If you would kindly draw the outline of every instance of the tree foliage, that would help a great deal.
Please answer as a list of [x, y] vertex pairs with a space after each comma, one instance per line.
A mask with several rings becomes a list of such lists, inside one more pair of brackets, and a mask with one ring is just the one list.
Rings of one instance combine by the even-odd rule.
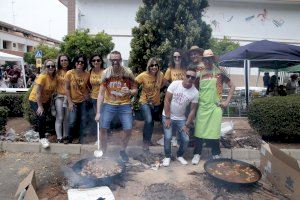
[[219, 55], [220, 56], [237, 48], [240, 47], [239, 43], [234, 41], [230, 40], [230, 38], [224, 36], [222, 40], [213, 38], [210, 41], [210, 47], [214, 53], [215, 55]]
[[77, 30], [73, 33], [66, 35], [63, 39], [63, 41], [60, 46], [61, 50], [61, 52], [70, 56], [71, 57], [73, 57], [79, 54], [83, 54], [89, 57], [94, 53], [98, 53], [102, 55], [107, 55], [114, 48], [114, 44], [112, 41], [112, 37], [104, 32], [100, 32], [95, 35], [90, 35], [89, 33], [89, 29], [84, 29], [86, 30]]
[[168, 62], [168, 56], [173, 49], [180, 48], [184, 50], [188, 49], [193, 45], [197, 45], [203, 48], [207, 48], [209, 45], [209, 40], [211, 36], [211, 27], [201, 20], [203, 10], [208, 6], [208, 0], [143, 0], [143, 4], [136, 13], [136, 20], [139, 24], [139, 26], [132, 29], [133, 38], [131, 42], [131, 50], [130, 54], [129, 65], [133, 70], [135, 72], [139, 72], [145, 70], [148, 59], [155, 56], [162, 59], [162, 63], [165, 67]]
[[41, 50], [43, 54], [42, 61], [43, 62], [47, 59], [56, 59], [57, 55], [58, 57], [59, 49], [55, 48], [56, 47], [51, 47], [47, 45], [43, 44], [38, 44], [34, 49], [34, 51], [30, 52], [26, 52], [24, 55], [24, 60], [29, 64], [35, 64], [35, 55], [38, 50]]

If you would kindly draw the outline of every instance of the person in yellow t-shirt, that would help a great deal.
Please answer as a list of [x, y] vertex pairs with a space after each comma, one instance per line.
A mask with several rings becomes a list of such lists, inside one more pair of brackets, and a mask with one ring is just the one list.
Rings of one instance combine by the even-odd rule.
[[[86, 127], [87, 117], [87, 101], [90, 98], [89, 93], [89, 78], [90, 74], [86, 70], [88, 64], [87, 59], [84, 55], [78, 55], [74, 57], [73, 62], [74, 69], [70, 70], [66, 73], [65, 79], [66, 83], [66, 94], [68, 102], [68, 109], [69, 113], [68, 124], [68, 137], [66, 142], [63, 143], [72, 143], [73, 139], [79, 136], [79, 143], [83, 143], [84, 134], [83, 134]], [[76, 128], [77, 117], [80, 116], [80, 126], [77, 134]]]
[[35, 112], [37, 116], [38, 126], [38, 130], [40, 139], [40, 143], [41, 143], [43, 148], [45, 148], [49, 147], [49, 142], [45, 135], [46, 121], [46, 115], [45, 113], [49, 110], [51, 101], [52, 95], [55, 91], [56, 85], [55, 71], [56, 73], [55, 62], [52, 60], [46, 60], [44, 63], [44, 72], [37, 77], [35, 81], [35, 83], [31, 92], [29, 96], [30, 108]]
[[100, 83], [102, 74], [104, 70], [104, 63], [101, 55], [99, 54], [95, 54], [93, 55], [92, 55], [89, 61], [91, 68], [90, 73], [90, 77], [89, 81], [91, 86], [91, 89], [90, 96], [92, 100], [93, 106], [96, 115], [97, 100], [100, 88]]
[[149, 150], [149, 145], [151, 145], [151, 140], [153, 131], [154, 123], [154, 114], [157, 114], [160, 110], [160, 90], [163, 84], [163, 74], [160, 70], [158, 59], [154, 58], [150, 58], [147, 64], [147, 71], [143, 72], [136, 77], [135, 81], [142, 87], [141, 94], [139, 101], [141, 110], [145, 121], [143, 131], [143, 149], [147, 151]]
[[57, 83], [55, 100], [56, 116], [55, 125], [55, 129], [57, 137], [57, 143], [62, 143], [67, 137], [68, 118], [67, 103], [67, 99], [65, 89], [65, 76], [68, 70], [72, 69], [71, 68], [70, 58], [66, 55], [62, 54], [58, 56], [57, 61], [57, 68], [56, 77]]
[[[94, 117], [95, 116], [97, 112], [96, 110], [97, 108], [97, 100], [100, 88], [100, 83], [102, 74], [104, 70], [104, 63], [101, 55], [99, 54], [94, 54], [90, 57], [89, 61], [91, 69], [90, 70], [90, 77], [89, 82], [91, 86], [90, 96], [93, 107], [92, 113]], [[97, 123], [94, 121], [93, 127], [97, 127]], [[91, 131], [93, 132], [97, 129], [93, 129]]]
[[133, 74], [130, 69], [121, 65], [122, 61], [121, 55], [119, 51], [114, 51], [110, 53], [109, 59], [111, 63], [111, 66], [105, 69], [101, 78], [101, 85], [98, 96], [97, 103], [97, 112], [95, 118], [97, 122], [101, 121], [100, 125], [101, 127], [100, 131], [101, 135], [101, 148], [105, 154], [107, 147], [107, 131], [110, 127], [110, 124], [115, 115], [118, 115], [122, 124], [122, 127], [124, 131], [124, 137], [122, 141], [122, 149], [120, 152], [121, 159], [126, 163], [129, 159], [125, 151], [131, 136], [133, 119], [131, 105], [131, 96], [137, 94], [137, 89]]
[[164, 85], [168, 85], [172, 82], [176, 80], [183, 80], [185, 76], [186, 66], [186, 58], [184, 54], [180, 49], [173, 51], [169, 59], [169, 65], [167, 70], [164, 76]]

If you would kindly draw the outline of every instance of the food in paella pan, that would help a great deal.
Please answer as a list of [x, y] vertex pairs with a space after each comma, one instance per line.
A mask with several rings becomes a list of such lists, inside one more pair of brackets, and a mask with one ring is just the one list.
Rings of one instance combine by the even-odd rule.
[[111, 160], [94, 159], [87, 162], [79, 173], [82, 176], [93, 176], [97, 178], [102, 178], [116, 175], [122, 172], [122, 170], [121, 166], [117, 163]]
[[228, 161], [228, 162], [225, 161], [220, 163], [215, 163], [209, 166], [207, 170], [211, 174], [216, 177], [230, 182], [241, 183], [250, 183], [258, 180], [258, 175], [256, 171], [250, 167], [249, 166], [245, 166], [241, 164]]

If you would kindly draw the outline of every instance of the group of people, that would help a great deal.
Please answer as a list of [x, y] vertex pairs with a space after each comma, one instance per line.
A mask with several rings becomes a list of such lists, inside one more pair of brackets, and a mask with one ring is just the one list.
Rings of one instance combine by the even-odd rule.
[[266, 87], [267, 88], [266, 95], [276, 96], [277, 95], [281, 96], [285, 96], [298, 93], [300, 92], [300, 78], [298, 74], [291, 74], [289, 80], [285, 81], [283, 81], [284, 83], [280, 85], [278, 83], [280, 79], [280, 78], [275, 75], [272, 75], [270, 78], [269, 72], [265, 72], [263, 77], [264, 87]]
[[16, 88], [24, 87], [24, 81], [22, 80], [21, 71], [18, 65], [13, 65], [12, 67], [8, 66], [7, 67], [1, 66], [0, 71], [0, 77], [1, 87]]
[[[87, 58], [83, 55], [78, 55], [71, 61], [67, 55], [59, 55], [57, 62], [50, 60], [45, 61], [45, 71], [37, 77], [29, 98], [31, 108], [36, 112], [38, 119], [38, 128], [42, 145], [45, 149], [50, 145], [45, 136], [45, 113], [49, 108], [53, 93], [56, 110], [56, 117], [55, 128], [58, 142], [70, 143], [77, 136], [81, 137], [79, 142], [83, 143], [83, 130], [87, 121], [86, 108], [87, 102], [92, 102], [95, 114], [95, 121], [100, 124], [101, 149], [105, 154], [107, 147], [107, 132], [113, 119], [117, 115], [121, 122], [123, 131], [122, 148], [119, 155], [123, 161], [128, 161], [126, 149], [131, 136], [133, 121], [133, 115], [131, 99], [138, 96], [139, 100], [139, 106], [144, 118], [143, 139], [143, 147], [147, 152], [151, 144], [154, 122], [154, 116], [160, 109], [162, 88], [167, 87], [163, 106], [162, 119], [164, 134], [164, 147], [165, 157], [163, 161], [163, 166], [169, 166], [171, 159], [171, 140], [174, 133], [180, 145], [177, 154], [177, 160], [185, 166], [187, 162], [183, 156], [191, 137], [195, 136], [195, 148], [192, 163], [197, 164], [200, 159], [201, 150], [204, 143], [212, 148], [212, 154], [215, 159], [221, 155], [219, 144], [222, 114], [222, 108], [227, 106], [234, 92], [234, 86], [224, 69], [215, 65], [216, 58], [210, 49], [205, 50], [193, 45], [188, 52], [184, 53], [180, 50], [172, 51], [167, 71], [163, 74], [159, 58], [150, 58], [145, 71], [135, 77], [129, 68], [122, 66], [122, 58], [120, 52], [116, 51], [111, 52], [109, 56], [110, 66], [104, 69], [102, 55], [94, 54], [89, 60], [90, 68], [87, 72]], [[221, 100], [223, 83], [227, 84], [230, 89], [226, 100]], [[190, 63], [187, 62], [186, 55], [188, 54]], [[138, 93], [138, 88], [142, 89]]]

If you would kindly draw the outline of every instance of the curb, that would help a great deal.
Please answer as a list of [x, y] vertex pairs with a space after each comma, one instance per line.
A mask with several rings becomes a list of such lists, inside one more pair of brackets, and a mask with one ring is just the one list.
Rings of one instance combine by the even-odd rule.
[[[30, 152], [34, 153], [57, 154], [74, 154], [76, 155], [93, 153], [92, 152], [97, 149], [96, 145], [67, 144], [67, 145], [63, 144], [51, 143], [49, 148], [45, 149], [41, 147], [40, 143], [16, 142], [8, 142], [0, 141], [0, 151], [13, 152]], [[233, 155], [233, 159], [242, 160], [260, 160], [260, 151], [254, 149], [236, 148], [232, 148]], [[300, 149], [282, 149], [284, 152], [298, 160], [300, 160]], [[128, 146], [127, 150], [130, 155], [137, 152], [143, 152], [142, 147], [140, 146]], [[153, 153], [163, 153], [163, 146], [151, 146], [149, 150]], [[115, 145], [108, 145], [108, 152], [118, 152], [122, 147]], [[221, 148], [223, 157], [230, 158], [231, 154], [230, 149]], [[188, 148], [186, 152], [186, 156], [191, 158], [193, 155], [193, 148]], [[172, 148], [173, 155], [177, 155], [176, 154], [177, 147]]]

